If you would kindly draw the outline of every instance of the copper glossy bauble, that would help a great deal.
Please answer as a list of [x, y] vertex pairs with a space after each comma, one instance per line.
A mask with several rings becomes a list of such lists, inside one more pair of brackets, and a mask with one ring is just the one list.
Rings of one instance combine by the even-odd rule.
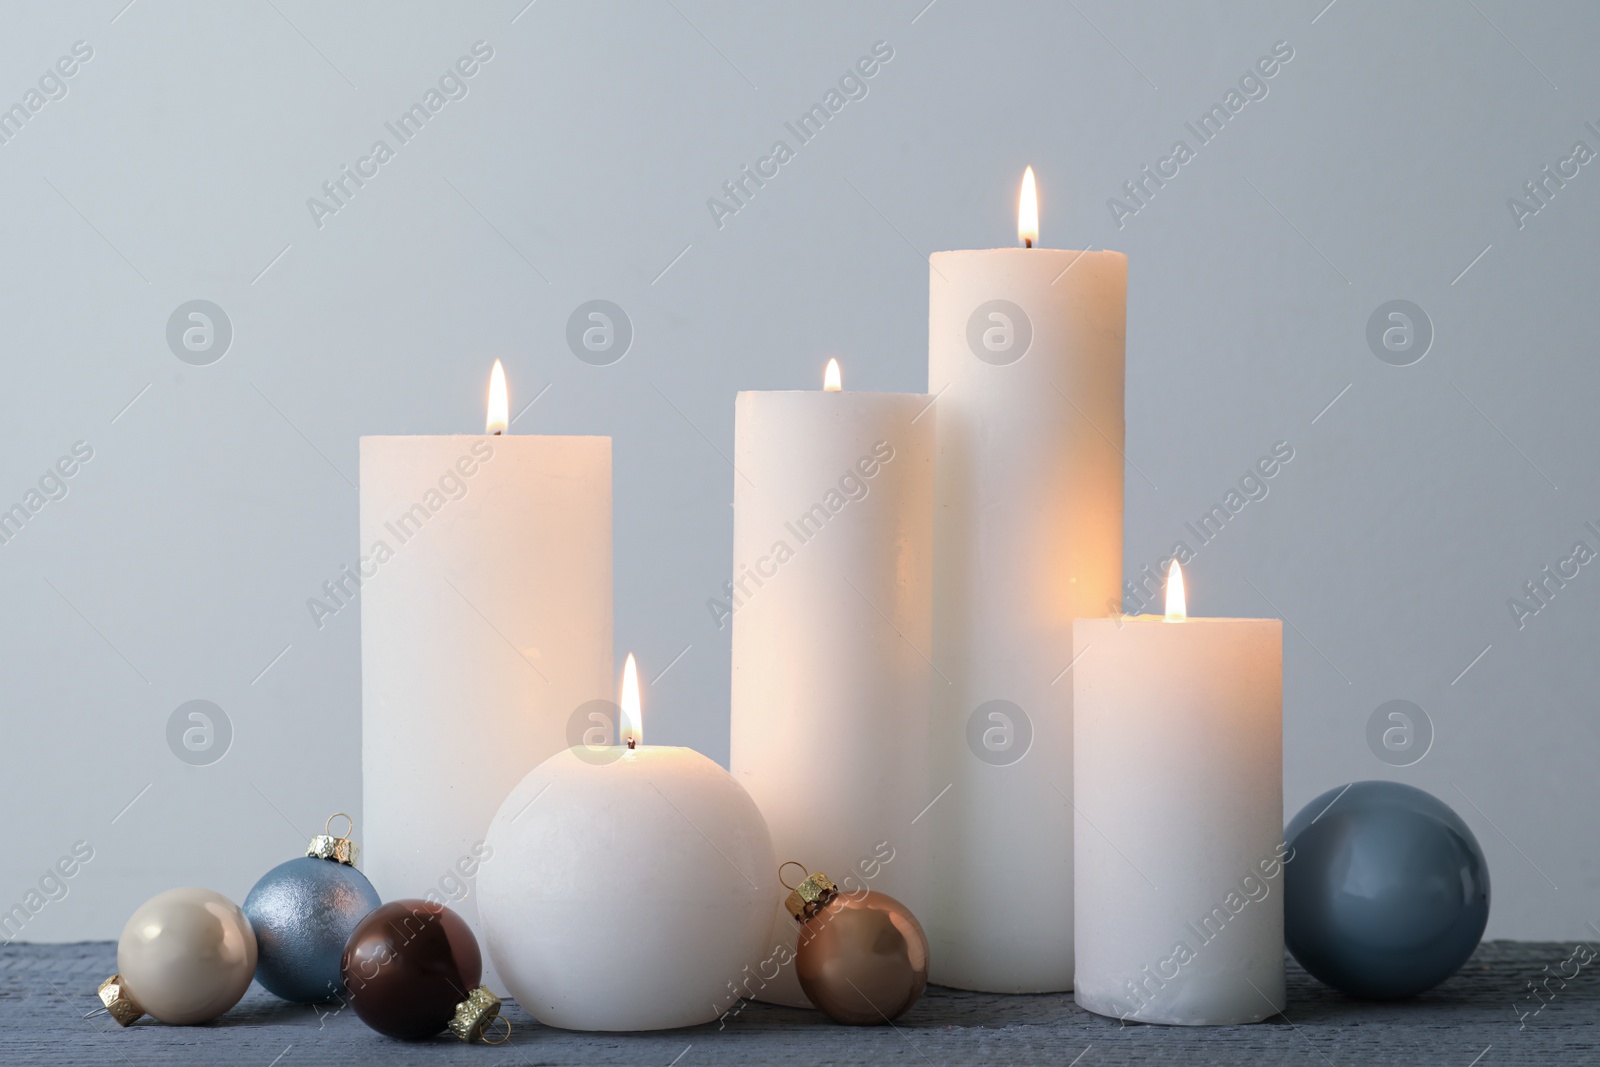
[[915, 916], [897, 899], [876, 891], [838, 892], [814, 910], [801, 926], [795, 965], [801, 988], [816, 1006], [837, 1022], [854, 1025], [886, 1024], [899, 1017], [919, 999], [927, 985], [929, 951], [926, 936]]

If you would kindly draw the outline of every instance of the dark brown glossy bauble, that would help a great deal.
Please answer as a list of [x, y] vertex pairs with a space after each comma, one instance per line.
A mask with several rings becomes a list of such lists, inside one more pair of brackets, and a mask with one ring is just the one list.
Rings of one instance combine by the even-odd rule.
[[798, 980], [807, 997], [834, 1021], [854, 1025], [884, 1024], [898, 1018], [920, 998], [927, 984], [929, 951], [925, 933], [912, 913], [895, 898], [873, 891], [841, 893], [802, 924], [795, 963]]
[[406, 1040], [422, 1040], [444, 1031], [456, 1008], [481, 981], [483, 957], [468, 924], [448, 908], [418, 899], [404, 899], [383, 904], [366, 916], [355, 929], [345, 947], [342, 959], [342, 976], [356, 1014], [373, 1029], [388, 1036]]

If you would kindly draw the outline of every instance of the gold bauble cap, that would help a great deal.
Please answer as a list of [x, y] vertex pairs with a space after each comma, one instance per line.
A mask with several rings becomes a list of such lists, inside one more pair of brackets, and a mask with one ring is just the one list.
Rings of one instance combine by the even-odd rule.
[[[486, 987], [479, 986], [470, 991], [466, 1000], [455, 1005], [454, 1017], [448, 1024], [449, 1031], [462, 1040], [471, 1043], [483, 1041], [486, 1030], [498, 1016], [502, 1001]], [[485, 1042], [493, 1044], [501, 1042]]]
[[[325, 825], [325, 832], [311, 838], [305, 854], [308, 857], [328, 860], [355, 867], [359, 858], [359, 848], [351, 838], [354, 829], [353, 820], [349, 815], [341, 812], [329, 817]], [[331, 834], [331, 822], [338, 817], [344, 817], [351, 823], [345, 835], [336, 836]]]
[[809, 873], [790, 893], [784, 904], [793, 917], [801, 921], [810, 918], [837, 896], [838, 892], [837, 886], [822, 872]]
[[122, 977], [118, 972], [104, 981], [98, 987], [98, 996], [107, 1011], [120, 1026], [126, 1027], [146, 1013], [132, 997]]
[[310, 839], [305, 856], [333, 861], [347, 865], [356, 866], [359, 855], [358, 845], [347, 838], [338, 838], [325, 834], [319, 834]]

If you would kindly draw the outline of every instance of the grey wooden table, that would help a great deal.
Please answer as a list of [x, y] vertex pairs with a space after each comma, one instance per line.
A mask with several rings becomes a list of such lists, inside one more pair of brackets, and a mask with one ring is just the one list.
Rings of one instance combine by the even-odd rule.
[[[1290, 961], [1287, 1015], [1253, 1026], [1198, 1029], [1122, 1025], [1078, 1010], [1068, 995], [1001, 997], [934, 988], [894, 1027], [854, 1028], [832, 1025], [818, 1014], [751, 1004], [727, 1026], [633, 1035], [587, 1035], [541, 1027], [512, 1003], [504, 1011], [515, 1027], [510, 1043], [500, 1047], [466, 1046], [446, 1036], [419, 1045], [396, 1042], [371, 1032], [351, 1013], [287, 1004], [253, 986], [240, 1005], [212, 1025], [174, 1028], [144, 1020], [123, 1031], [105, 1017], [82, 1017], [96, 1006], [95, 985], [115, 968], [112, 943], [0, 946], [0, 1064], [245, 1065], [280, 1067], [338, 1064], [624, 1065], [766, 1064], [811, 1067], [833, 1064], [903, 1064], [926, 1067], [966, 1064], [1047, 1064], [1082, 1067], [1118, 1064], [1395, 1065], [1600, 1064], [1600, 958], [1572, 975], [1572, 944], [1492, 941], [1450, 982], [1419, 999], [1386, 1005], [1354, 1001], [1319, 985]], [[1529, 990], [1529, 982], [1541, 982], [1539, 1000]]]

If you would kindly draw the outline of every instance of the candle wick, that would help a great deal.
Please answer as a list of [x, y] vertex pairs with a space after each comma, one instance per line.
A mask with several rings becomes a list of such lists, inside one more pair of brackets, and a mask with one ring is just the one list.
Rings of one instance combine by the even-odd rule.
[[627, 740], [627, 745], [628, 749], [633, 750], [636, 748], [636, 738], [630, 736]]
[[1025, 238], [1025, 248], [1032, 248], [1032, 238]]
[[499, 430], [495, 430], [492, 435], [497, 436], [502, 435], [503, 431]]

